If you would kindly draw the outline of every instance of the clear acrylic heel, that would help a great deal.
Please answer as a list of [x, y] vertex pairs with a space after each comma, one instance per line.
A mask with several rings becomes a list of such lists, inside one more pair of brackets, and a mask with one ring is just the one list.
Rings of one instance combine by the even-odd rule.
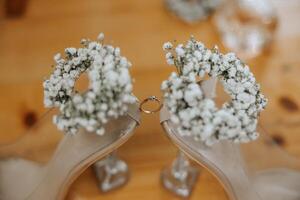
[[161, 180], [164, 187], [168, 190], [177, 195], [182, 197], [186, 197], [190, 196], [193, 190], [195, 184], [197, 180], [199, 174], [199, 170], [191, 165], [187, 157], [180, 151], [178, 151], [178, 154], [174, 161], [172, 162], [171, 166], [164, 168], [161, 173]]
[[106, 133], [101, 136], [81, 130], [76, 135], [68, 134], [61, 137], [61, 134], [52, 123], [52, 116], [54, 109], [49, 112], [19, 140], [12, 144], [3, 145], [0, 149], [0, 171], [1, 175], [0, 182], [0, 197], [4, 200], [43, 199], [47, 200], [60, 199], [64, 199], [70, 185], [85, 169], [97, 161], [103, 158], [115, 150], [132, 136], [133, 131], [139, 122], [139, 112], [138, 105], [134, 104], [129, 106], [129, 110], [127, 114], [117, 119], [110, 120], [105, 126]]

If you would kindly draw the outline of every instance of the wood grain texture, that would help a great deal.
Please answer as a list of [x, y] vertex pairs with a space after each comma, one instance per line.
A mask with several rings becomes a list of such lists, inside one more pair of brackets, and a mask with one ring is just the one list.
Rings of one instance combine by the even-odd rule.
[[20, 17], [25, 13], [28, 1], [29, 0], [6, 0], [5, 3], [5, 7], [6, 17], [12, 18], [16, 17]]
[[[193, 26], [182, 23], [166, 11], [161, 0], [142, 1], [138, 0], [87, 0], [83, 1], [77, 0], [30, 0], [25, 16], [21, 18], [0, 20], [0, 89], [1, 93], [0, 102], [0, 142], [5, 143], [14, 141], [22, 135], [35, 118], [39, 118], [45, 111], [42, 102], [42, 79], [51, 71], [52, 57], [56, 52], [62, 52], [66, 46], [79, 46], [79, 42], [82, 37], [96, 38], [98, 32], [104, 32], [107, 36], [105, 42], [122, 47], [122, 53], [128, 57], [133, 64], [132, 75], [135, 79], [134, 90], [137, 97], [142, 99], [150, 95], [161, 96], [160, 89], [160, 82], [167, 78], [173, 69], [166, 65], [163, 52], [161, 46], [164, 41], [175, 39], [180, 42], [185, 42], [191, 33], [199, 40], [203, 41], [210, 48], [216, 43], [222, 51], [228, 51], [222, 44], [211, 19]], [[255, 74], [269, 100], [269, 106], [262, 116], [261, 122], [272, 135], [284, 141], [283, 147], [292, 154], [300, 158], [300, 110], [291, 108], [300, 107], [300, 59], [299, 55], [300, 47], [300, 28], [298, 20], [300, 16], [300, 5], [298, 0], [272, 0], [278, 9], [279, 17], [279, 25], [274, 42], [270, 51], [255, 59], [247, 61]], [[67, 199], [71, 200], [94, 199], [92, 200], [111, 199], [178, 199], [162, 188], [159, 180], [160, 170], [171, 162], [175, 155], [176, 149], [165, 136], [159, 124], [158, 115], [144, 115], [140, 126], [131, 140], [119, 149], [119, 155], [127, 161], [132, 172], [130, 181], [125, 187], [107, 194], [103, 194], [97, 189], [96, 180], [90, 168], [76, 180], [69, 192]], [[222, 200], [227, 199], [225, 192], [215, 178], [203, 169], [191, 199]]]

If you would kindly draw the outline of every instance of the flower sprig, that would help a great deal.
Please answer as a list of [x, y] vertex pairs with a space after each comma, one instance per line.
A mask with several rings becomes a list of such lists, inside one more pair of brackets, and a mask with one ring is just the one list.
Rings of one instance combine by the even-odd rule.
[[[132, 85], [129, 70], [131, 64], [125, 57], [121, 56], [120, 49], [112, 46], [103, 44], [104, 35], [101, 33], [98, 37], [98, 41], [92, 41], [85, 39], [81, 40], [82, 48], [65, 48], [65, 58], [58, 54], [53, 57], [56, 63], [54, 71], [47, 80], [43, 82], [44, 90], [44, 105], [47, 107], [58, 107], [61, 113], [53, 118], [54, 123], [57, 125], [58, 129], [68, 133], [75, 134], [81, 126], [88, 131], [101, 135], [105, 132], [103, 126], [111, 118], [116, 118], [121, 115], [125, 114], [128, 108], [126, 104], [134, 103], [136, 99], [132, 94]], [[86, 91], [82, 94], [75, 90], [75, 82], [83, 72], [87, 73], [89, 80], [89, 86]]]
[[[168, 64], [176, 66], [178, 74], [172, 73], [168, 80], [164, 81], [161, 87], [164, 92], [164, 96], [165, 104], [171, 115], [171, 121], [178, 125], [178, 130], [181, 135], [191, 135], [196, 139], [204, 142], [209, 145], [221, 140], [230, 140], [236, 142], [248, 142], [257, 138], [258, 134], [256, 131], [259, 113], [265, 108], [267, 101], [260, 91], [260, 86], [256, 82], [254, 75], [250, 72], [249, 67], [236, 57], [234, 53], [223, 54], [219, 52], [217, 48], [208, 49], [200, 42], [192, 37], [185, 45], [179, 44], [175, 49], [170, 42], [164, 43], [163, 48], [166, 52], [166, 59]], [[224, 87], [225, 91], [231, 97], [231, 101], [224, 103], [221, 109], [218, 109], [213, 100], [205, 97], [197, 80], [197, 77], [203, 78], [207, 74], [211, 77], [217, 77]]]

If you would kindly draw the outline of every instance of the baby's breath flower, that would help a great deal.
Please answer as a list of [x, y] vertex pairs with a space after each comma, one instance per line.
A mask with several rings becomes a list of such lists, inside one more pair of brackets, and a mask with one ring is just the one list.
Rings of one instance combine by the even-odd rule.
[[[172, 73], [168, 80], [163, 81], [161, 88], [164, 92], [165, 104], [171, 115], [171, 121], [178, 125], [178, 131], [182, 136], [191, 135], [196, 139], [204, 142], [209, 145], [221, 140], [230, 140], [236, 142], [248, 142], [257, 138], [259, 134], [256, 132], [257, 120], [260, 112], [265, 108], [267, 101], [263, 94], [261, 94], [259, 85], [256, 83], [254, 75], [250, 72], [249, 67], [236, 57], [234, 53], [222, 54], [215, 48], [211, 50], [204, 47], [203, 43], [196, 41], [193, 37], [184, 45], [180, 44], [175, 48], [175, 52], [166, 48], [166, 59], [169, 64], [170, 57], [177, 68], [181, 69], [180, 74]], [[200, 84], [197, 81], [196, 74], [202, 78], [206, 74], [212, 77], [218, 77], [220, 82], [224, 85], [224, 90], [228, 93], [232, 100], [223, 104], [222, 108], [218, 109], [213, 100], [206, 98], [202, 91]], [[163, 46], [173, 46], [169, 44]]]
[[97, 40], [101, 41], [104, 40], [104, 33], [100, 33], [97, 38]]
[[[106, 122], [111, 118], [115, 118], [125, 114], [128, 108], [126, 104], [134, 103], [136, 100], [132, 93], [132, 87], [131, 78], [128, 69], [131, 65], [129, 61], [120, 55], [120, 49], [107, 45], [85, 39], [81, 41], [83, 48], [65, 48], [65, 58], [61, 58], [61, 54], [56, 54], [54, 57], [56, 64], [54, 71], [47, 80], [43, 82], [44, 90], [44, 103], [46, 107], [58, 107], [61, 113], [53, 118], [53, 122], [57, 125], [58, 129], [74, 135], [81, 126], [89, 132], [94, 132], [99, 135], [103, 135], [105, 131], [103, 127]], [[76, 81], [83, 72], [87, 72], [90, 82], [88, 89], [83, 94], [79, 94], [74, 88]], [[100, 34], [97, 40], [103, 41], [104, 35]]]

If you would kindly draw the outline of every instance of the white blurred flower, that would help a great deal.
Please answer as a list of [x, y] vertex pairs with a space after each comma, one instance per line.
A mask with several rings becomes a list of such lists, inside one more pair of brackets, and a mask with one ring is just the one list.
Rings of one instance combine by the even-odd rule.
[[175, 50], [178, 56], [184, 56], [185, 52], [184, 47], [183, 49], [182, 45], [179, 45], [178, 48], [177, 46]]

